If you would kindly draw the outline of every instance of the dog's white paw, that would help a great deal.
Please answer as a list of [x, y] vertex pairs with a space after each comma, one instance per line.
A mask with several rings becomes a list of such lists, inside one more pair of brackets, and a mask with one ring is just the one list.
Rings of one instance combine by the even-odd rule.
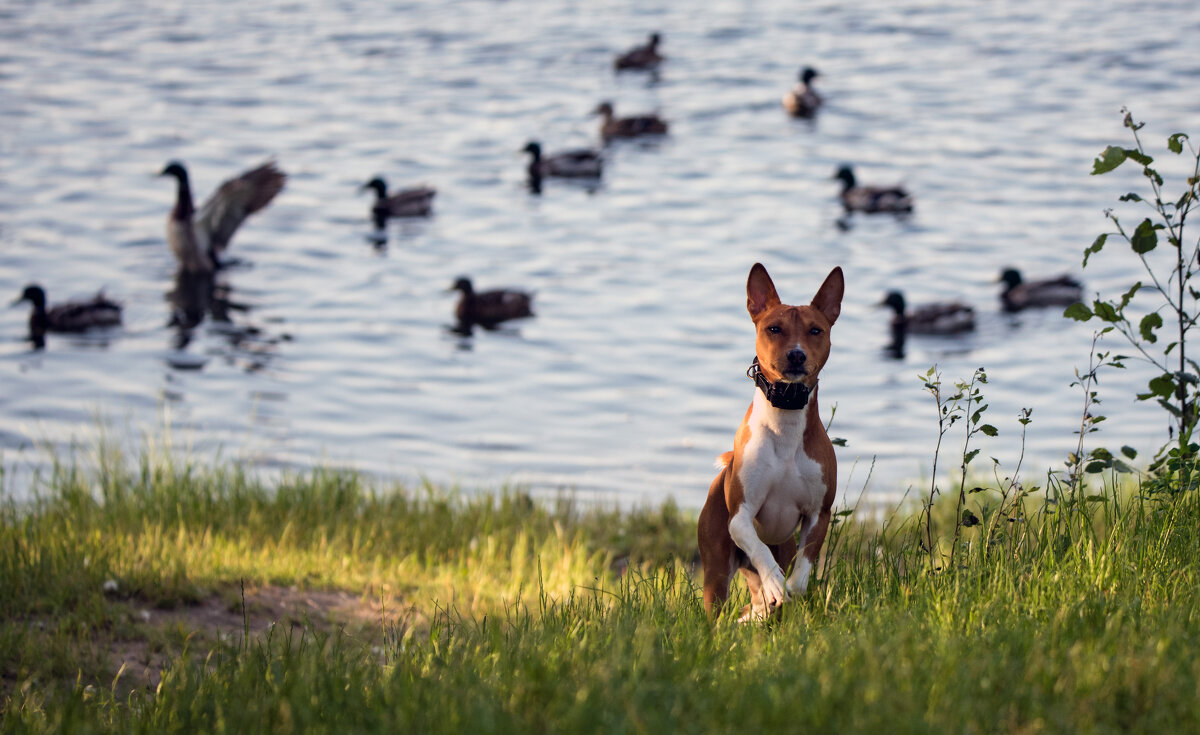
[[799, 597], [805, 594], [811, 575], [812, 565], [807, 558], [800, 556], [795, 567], [787, 580], [787, 591], [791, 597]]
[[762, 584], [761, 589], [765, 606], [769, 609], [783, 604], [788, 598], [785, 588], [785, 578], [781, 569], [777, 566], [761, 578]]

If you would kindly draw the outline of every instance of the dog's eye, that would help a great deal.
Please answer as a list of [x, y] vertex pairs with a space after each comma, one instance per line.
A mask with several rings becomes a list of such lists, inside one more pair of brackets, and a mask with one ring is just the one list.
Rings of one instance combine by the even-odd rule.
[[766, 331], [772, 334], [780, 334], [783, 330], [777, 325], [771, 325], [767, 327]]
[[813, 327], [809, 329], [809, 334], [814, 336], [819, 335], [824, 331], [818, 327]]

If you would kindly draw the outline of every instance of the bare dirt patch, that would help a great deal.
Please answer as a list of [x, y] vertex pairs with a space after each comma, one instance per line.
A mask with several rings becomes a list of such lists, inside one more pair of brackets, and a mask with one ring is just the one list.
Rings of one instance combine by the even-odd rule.
[[386, 634], [400, 633], [421, 623], [420, 614], [397, 599], [381, 600], [339, 590], [302, 590], [294, 587], [264, 586], [244, 589], [236, 588], [228, 588], [207, 597], [195, 604], [164, 610], [129, 604], [129, 616], [134, 625], [134, 635], [109, 644], [109, 659], [114, 676], [119, 672], [123, 687], [155, 689], [168, 662], [182, 651], [185, 643], [189, 649], [201, 657], [219, 643], [241, 644], [248, 629], [251, 641], [274, 631], [281, 632], [295, 629], [328, 633], [339, 629], [368, 643], [382, 642]]

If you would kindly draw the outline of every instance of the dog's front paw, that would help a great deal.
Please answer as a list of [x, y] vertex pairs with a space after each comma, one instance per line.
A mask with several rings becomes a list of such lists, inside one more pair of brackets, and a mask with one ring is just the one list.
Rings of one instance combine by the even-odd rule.
[[766, 575], [762, 576], [762, 591], [764, 604], [769, 609], [782, 605], [788, 598], [785, 588], [785, 578], [781, 569], [777, 565]]

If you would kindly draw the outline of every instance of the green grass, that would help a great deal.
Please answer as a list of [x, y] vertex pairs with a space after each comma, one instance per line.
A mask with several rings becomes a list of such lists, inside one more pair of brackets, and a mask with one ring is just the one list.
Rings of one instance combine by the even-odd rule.
[[[702, 612], [693, 568], [694, 519], [672, 506], [627, 512], [534, 502], [516, 490], [473, 496], [428, 488], [375, 490], [354, 474], [323, 471], [267, 485], [238, 470], [143, 460], [128, 473], [109, 461], [94, 472], [60, 466], [34, 504], [0, 512], [0, 732], [789, 732], [1180, 732], [1200, 730], [1200, 570], [1200, 502], [1193, 493], [1170, 501], [1144, 500], [1127, 488], [1096, 501], [1027, 506], [1014, 522], [975, 506], [985, 523], [967, 530], [954, 567], [932, 573], [912, 516], [900, 515], [881, 525], [853, 521], [836, 525], [828, 558], [807, 597], [767, 624], [739, 625], [724, 617], [711, 623]], [[183, 610], [216, 594], [238, 605], [243, 585], [343, 590], [414, 611], [400, 623], [279, 625], [264, 635], [215, 637], [137, 623], [130, 609]], [[162, 678], [155, 688], [117, 676], [108, 654], [114, 645], [140, 639], [162, 653]]]

